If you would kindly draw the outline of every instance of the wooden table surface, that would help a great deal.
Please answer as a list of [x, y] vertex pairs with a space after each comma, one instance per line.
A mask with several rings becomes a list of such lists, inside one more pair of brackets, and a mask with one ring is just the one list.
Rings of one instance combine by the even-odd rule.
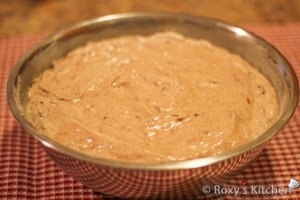
[[36, 33], [48, 33], [53, 32], [62, 28], [80, 21], [109, 14], [128, 12], [152, 12], [163, 12], [178, 13], [211, 17], [229, 22], [234, 24], [257, 23], [285, 23], [289, 22], [300, 21], [300, 0], [183, 0], [150, 0], [146, 1], [138, 0], [1, 0], [0, 7], [0, 36], [7, 36], [26, 35]]

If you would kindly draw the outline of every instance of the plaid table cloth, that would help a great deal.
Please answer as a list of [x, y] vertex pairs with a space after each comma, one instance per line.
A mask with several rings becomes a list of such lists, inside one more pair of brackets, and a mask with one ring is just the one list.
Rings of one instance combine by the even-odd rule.
[[[0, 36], [0, 199], [113, 199], [100, 193], [94, 192], [62, 172], [45, 153], [36, 140], [31, 137], [24, 129], [22, 129], [11, 113], [8, 106], [6, 96], [6, 84], [10, 71], [18, 59], [25, 51], [42, 38], [42, 34], [9, 38]], [[287, 188], [291, 177], [300, 181], [300, 108], [299, 105], [293, 117], [283, 130], [275, 137], [270, 141], [266, 148], [261, 154], [248, 168], [231, 180], [228, 181], [227, 190], [222, 190], [217, 198], [209, 194], [204, 198], [233, 199], [300, 199], [300, 187], [286, 194], [278, 192], [271, 191], [263, 193], [263, 188]], [[300, 74], [300, 23], [291, 23], [283, 25], [250, 24], [243, 26], [247, 29], [264, 38], [279, 49], [286, 57], [292, 65], [299, 78]], [[255, 190], [235, 196], [229, 188], [237, 188], [242, 186], [249, 187], [254, 187]]]

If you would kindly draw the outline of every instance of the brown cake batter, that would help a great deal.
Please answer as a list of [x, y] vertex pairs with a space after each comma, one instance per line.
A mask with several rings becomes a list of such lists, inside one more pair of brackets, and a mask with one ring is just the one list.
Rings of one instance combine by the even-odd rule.
[[176, 33], [164, 32], [145, 37], [139, 36], [126, 36], [89, 43], [85, 46], [75, 49], [65, 57], [54, 61], [53, 68], [47, 70], [34, 80], [29, 92], [29, 98], [27, 106], [27, 114], [34, 126], [43, 133], [64, 145], [90, 155], [102, 158], [126, 161], [147, 162], [160, 162], [184, 160], [215, 155], [234, 148], [250, 141], [257, 137], [270, 127], [278, 119], [279, 109], [276, 92], [266, 78], [239, 56], [231, 53], [206, 41], [186, 38]]

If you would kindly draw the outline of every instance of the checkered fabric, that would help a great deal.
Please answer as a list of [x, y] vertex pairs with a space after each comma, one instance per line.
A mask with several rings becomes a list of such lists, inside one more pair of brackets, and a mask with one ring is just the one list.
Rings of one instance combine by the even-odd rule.
[[[82, 185], [77, 181], [71, 178], [60, 170], [47, 155], [37, 141], [22, 129], [11, 113], [8, 106], [6, 98], [6, 83], [11, 69], [20, 56], [30, 47], [43, 37], [40, 35], [35, 35], [10, 38], [0, 37], [0, 199], [112, 199], [112, 198], [102, 194], [94, 192], [90, 189]], [[300, 181], [300, 108], [299, 106], [294, 116], [282, 131], [270, 141], [259, 157], [247, 168], [240, 174], [228, 181], [225, 187], [247, 189], [247, 194], [240, 194], [236, 197], [234, 194], [222, 194], [214, 198], [212, 194], [205, 195], [205, 198], [231, 199], [300, 199], [300, 187], [286, 194], [272, 192], [276, 194], [255, 194], [258, 189], [260, 187], [270, 188], [272, 186], [276, 188], [286, 188], [291, 178]], [[279, 49], [286, 57], [294, 68], [298, 76], [300, 76], [300, 23], [292, 23], [283, 25], [245, 25], [244, 27], [249, 30], [264, 38]], [[251, 187], [255, 187], [257, 184], [256, 191], [251, 191]], [[222, 190], [224, 193], [228, 193], [229, 191]]]

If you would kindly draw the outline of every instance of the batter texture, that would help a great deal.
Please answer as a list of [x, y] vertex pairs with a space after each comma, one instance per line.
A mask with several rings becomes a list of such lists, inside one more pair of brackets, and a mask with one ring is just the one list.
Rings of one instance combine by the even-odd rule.
[[184, 160], [216, 155], [250, 141], [262, 134], [277, 120], [279, 113], [278, 101], [275, 90], [266, 78], [239, 56], [213, 45], [207, 41], [188, 38], [172, 32], [162, 32], [147, 37], [135, 35], [126, 36], [89, 43], [72, 51], [65, 57], [54, 61], [51, 69], [45, 71], [34, 80], [28, 95], [27, 116], [38, 130], [58, 142], [71, 148], [90, 155], [106, 159], [136, 162], [166, 162]]

